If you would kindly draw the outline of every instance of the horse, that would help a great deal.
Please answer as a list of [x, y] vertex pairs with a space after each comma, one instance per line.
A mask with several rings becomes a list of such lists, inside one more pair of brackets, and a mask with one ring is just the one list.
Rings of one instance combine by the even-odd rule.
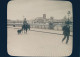
[[23, 29], [25, 34], [25, 30], [27, 34], [27, 25], [22, 25], [22, 30], [23, 32]]
[[22, 32], [24, 29], [24, 34], [26, 30], [26, 34], [28, 29], [30, 30], [30, 25], [28, 24], [25, 25], [22, 25]]

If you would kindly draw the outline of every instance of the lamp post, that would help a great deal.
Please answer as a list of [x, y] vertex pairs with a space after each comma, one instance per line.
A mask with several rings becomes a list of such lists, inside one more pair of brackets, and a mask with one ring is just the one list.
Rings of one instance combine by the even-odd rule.
[[69, 17], [71, 13], [70, 12], [69, 10], [67, 14], [68, 14], [68, 20], [69, 22]]

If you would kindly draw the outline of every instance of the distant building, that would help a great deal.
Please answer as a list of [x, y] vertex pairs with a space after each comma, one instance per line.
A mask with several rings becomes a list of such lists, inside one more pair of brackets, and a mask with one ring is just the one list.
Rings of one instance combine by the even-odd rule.
[[46, 18], [46, 14], [43, 14], [43, 17], [39, 17], [35, 18], [34, 23], [45, 23], [49, 21], [50, 20]]

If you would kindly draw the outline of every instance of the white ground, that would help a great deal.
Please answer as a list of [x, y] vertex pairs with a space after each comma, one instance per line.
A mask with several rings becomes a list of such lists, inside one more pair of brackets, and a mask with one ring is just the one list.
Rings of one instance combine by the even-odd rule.
[[[59, 35], [55, 34], [45, 33], [32, 31], [28, 31], [28, 33], [26, 34], [23, 33], [19, 35], [18, 36], [17, 31], [19, 29], [9, 28], [8, 27], [7, 34], [8, 32], [7, 40], [7, 44], [8, 54], [14, 56], [67, 56], [71, 55], [72, 51], [72, 47], [73, 43], [72, 45], [73, 41], [73, 37], [71, 35], [68, 43], [69, 44], [65, 44], [65, 40], [62, 44], [63, 35]], [[62, 31], [53, 31], [54, 33], [58, 32], [62, 33]], [[49, 30], [45, 30], [43, 31], [47, 31]]]

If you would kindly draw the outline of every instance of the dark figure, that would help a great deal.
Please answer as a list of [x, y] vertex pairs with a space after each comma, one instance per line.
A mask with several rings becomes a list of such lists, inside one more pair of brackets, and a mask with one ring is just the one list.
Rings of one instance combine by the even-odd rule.
[[15, 27], [15, 25], [12, 26]]
[[69, 24], [67, 24], [62, 28], [64, 37], [62, 40], [62, 43], [67, 37], [66, 43], [67, 45], [69, 38], [70, 32], [70, 28]]
[[18, 30], [17, 29], [18, 34], [21, 34], [22, 29]]

